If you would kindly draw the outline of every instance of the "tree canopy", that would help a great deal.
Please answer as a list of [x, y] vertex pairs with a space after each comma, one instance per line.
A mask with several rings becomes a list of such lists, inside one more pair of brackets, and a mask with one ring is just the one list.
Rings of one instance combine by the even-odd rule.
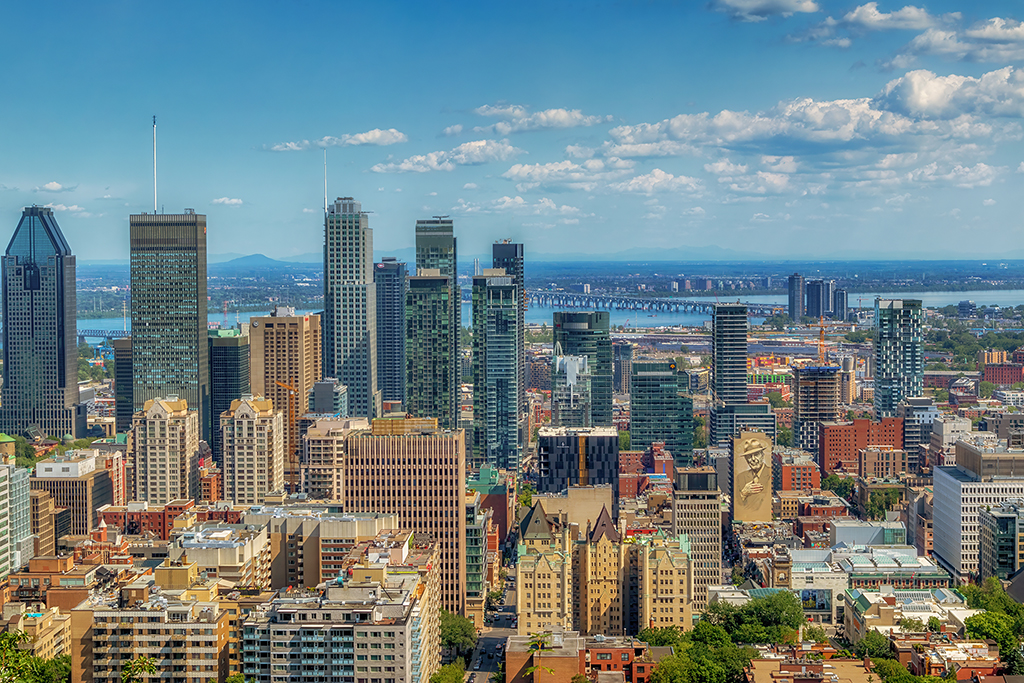
[[469, 652], [475, 647], [477, 640], [476, 630], [472, 621], [462, 616], [442, 609], [440, 615], [440, 639], [443, 647], [454, 649], [460, 652]]
[[654, 670], [650, 679], [652, 683], [738, 683], [744, 680], [743, 671], [757, 651], [751, 648], [742, 647], [732, 642], [725, 628], [700, 619], [692, 630], [684, 633], [674, 626], [659, 628], [649, 628], [642, 631], [637, 638], [655, 646], [673, 646], [674, 655], [662, 659]]

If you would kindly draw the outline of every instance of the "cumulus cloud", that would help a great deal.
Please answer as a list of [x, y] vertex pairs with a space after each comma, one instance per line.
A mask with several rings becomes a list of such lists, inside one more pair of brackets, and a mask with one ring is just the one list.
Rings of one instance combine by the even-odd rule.
[[272, 151], [299, 151], [339, 146], [360, 146], [364, 145], [385, 146], [408, 141], [407, 136], [396, 129], [392, 128], [387, 130], [375, 129], [363, 133], [353, 134], [345, 134], [338, 137], [326, 136], [318, 140], [304, 140], [293, 142], [286, 142], [274, 144], [268, 148]]
[[503, 120], [491, 125], [473, 128], [477, 132], [487, 132], [504, 135], [516, 132], [545, 129], [569, 128], [594, 125], [612, 120], [612, 116], [602, 116], [584, 115], [579, 109], [571, 110], [559, 108], [530, 113], [527, 107], [519, 105], [484, 105], [473, 111], [480, 116], [501, 118]]
[[731, 176], [747, 173], [747, 165], [741, 164], [734, 164], [727, 158], [723, 158], [718, 161], [703, 165], [707, 172], [722, 176]]
[[78, 205], [66, 205], [62, 203], [49, 203], [44, 206], [58, 212], [71, 212], [76, 213], [85, 212], [85, 208]]
[[462, 133], [463, 128], [462, 124], [457, 124], [446, 127], [443, 131], [443, 136], [456, 136]]
[[982, 163], [971, 166], [966, 166], [958, 164], [948, 169], [940, 169], [937, 161], [908, 173], [908, 179], [915, 182], [933, 183], [938, 182], [946, 183], [965, 188], [971, 188], [990, 185], [1002, 169]]
[[604, 182], [626, 176], [635, 164], [631, 161], [611, 157], [606, 159], [589, 159], [579, 163], [568, 160], [541, 164], [514, 164], [502, 177], [515, 181], [520, 192], [542, 185], [550, 186], [557, 185], [591, 192]]
[[463, 189], [471, 190], [479, 188], [477, 187], [479, 186], [475, 183], [469, 182], [464, 184]]
[[953, 61], [992, 63], [1003, 63], [1024, 60], [1024, 23], [1013, 19], [994, 17], [966, 28], [932, 27], [915, 37], [892, 58], [882, 63], [884, 69], [905, 69], [913, 65], [919, 56], [935, 56]]
[[989, 198], [990, 199], [986, 199], [982, 202], [984, 206], [992, 206], [996, 204], [996, 200]]
[[38, 186], [33, 189], [33, 192], [42, 192], [57, 193], [74, 191], [78, 185], [70, 186], [63, 185], [55, 181], [51, 181], [41, 186]]
[[303, 208], [301, 213], [310, 214], [321, 213], [323, 209], [319, 210], [308, 208]]
[[749, 22], [756, 22], [763, 21], [773, 16], [779, 16], [788, 17], [795, 13], [812, 13], [820, 10], [815, 0], [714, 0], [712, 7], [719, 11], [724, 12], [736, 19]]
[[648, 174], [636, 176], [628, 180], [611, 185], [611, 188], [618, 191], [651, 194], [656, 192], [671, 191], [675, 192], [682, 191], [697, 192], [701, 187], [701, 181], [696, 178], [684, 176], [677, 176], [656, 168]]
[[958, 22], [961, 18], [961, 14], [957, 12], [940, 15], [932, 15], [926, 9], [911, 5], [887, 13], [879, 10], [877, 2], [869, 2], [855, 8], [840, 18], [829, 17], [801, 33], [789, 37], [793, 42], [816, 41], [823, 45], [846, 48], [852, 44], [852, 36], [859, 36], [872, 31], [895, 30], [925, 30]]
[[990, 117], [1024, 117], [1024, 72], [1010, 66], [975, 77], [955, 75], [941, 76], [926, 70], [912, 71], [888, 83], [873, 101], [878, 107], [904, 115], [933, 119], [953, 119], [965, 115], [982, 115]]
[[236, 198], [222, 197], [214, 199], [210, 202], [213, 205], [240, 206], [243, 204], [243, 200]]
[[572, 158], [587, 159], [591, 158], [596, 154], [596, 149], [581, 145], [567, 145], [565, 152], [566, 156]]
[[478, 165], [494, 161], [506, 161], [524, 152], [505, 141], [479, 140], [464, 143], [448, 151], [437, 151], [422, 155], [415, 155], [402, 161], [376, 164], [370, 170], [378, 173], [393, 172], [415, 172], [448, 171], [454, 170], [457, 166]]

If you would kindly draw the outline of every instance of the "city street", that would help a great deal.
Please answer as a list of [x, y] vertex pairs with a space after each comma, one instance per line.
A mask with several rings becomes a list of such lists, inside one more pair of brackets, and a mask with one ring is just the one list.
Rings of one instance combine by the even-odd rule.
[[508, 590], [505, 594], [505, 605], [493, 613], [494, 619], [490, 626], [485, 627], [480, 635], [476, 649], [467, 665], [466, 680], [475, 683], [487, 683], [493, 673], [497, 672], [502, 658], [497, 649], [498, 644], [504, 646], [508, 638], [516, 634], [516, 629], [510, 627], [515, 619], [514, 591]]

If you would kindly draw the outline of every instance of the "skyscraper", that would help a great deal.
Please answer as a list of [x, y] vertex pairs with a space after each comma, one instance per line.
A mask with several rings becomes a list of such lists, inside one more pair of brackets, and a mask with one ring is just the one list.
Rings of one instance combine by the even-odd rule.
[[805, 315], [812, 318], [831, 317], [836, 283], [832, 280], [810, 280], [805, 283], [806, 302]]
[[132, 397], [136, 411], [143, 410], [148, 402], [160, 397], [177, 395], [199, 414], [199, 438], [209, 442], [212, 425], [209, 376], [207, 320], [207, 233], [206, 216], [187, 208], [183, 214], [134, 214], [130, 216], [132, 365], [134, 378]]
[[361, 203], [345, 196], [329, 206], [325, 222], [324, 270], [323, 358], [323, 375], [337, 378], [348, 387], [350, 415], [373, 418], [380, 410], [380, 394], [377, 384], [377, 361], [376, 286], [373, 279], [373, 233], [368, 224], [368, 215], [361, 210]]
[[407, 280], [406, 264], [393, 257], [384, 257], [375, 267], [374, 273], [377, 301], [377, 349], [378, 386], [383, 401], [396, 401], [404, 403], [406, 399], [406, 350], [405, 327]]
[[788, 284], [789, 302], [789, 318], [795, 322], [799, 322], [805, 316], [805, 282], [803, 277], [797, 273], [789, 276]]
[[224, 489], [226, 499], [240, 505], [260, 505], [264, 503], [267, 494], [284, 490], [284, 466], [285, 458], [284, 421], [282, 413], [274, 408], [272, 401], [252, 396], [232, 401], [228, 409], [219, 414], [219, 426], [222, 432]]
[[806, 366], [793, 369], [793, 388], [794, 408], [793, 427], [794, 443], [796, 447], [815, 454], [819, 453], [819, 435], [821, 423], [839, 420], [840, 393], [840, 366]]
[[848, 307], [848, 292], [843, 289], [836, 289], [833, 295], [832, 317], [837, 320], [846, 320]]
[[86, 407], [79, 404], [77, 363], [76, 292], [76, 261], [49, 207], [26, 207], [3, 258], [3, 379], [0, 430], [21, 434], [34, 425], [45, 435], [81, 437], [86, 431]]
[[634, 348], [633, 344], [627, 341], [615, 341], [613, 344], [613, 364], [614, 390], [618, 393], [629, 394], [632, 370], [631, 366], [634, 355]]
[[512, 277], [507, 276], [502, 269], [486, 269], [482, 275], [474, 276], [472, 292], [473, 342], [473, 413], [474, 419], [473, 464], [476, 468], [486, 463], [496, 468], [518, 471], [521, 452], [519, 433], [519, 380], [522, 376], [518, 344], [518, 320], [521, 313], [518, 296], [519, 290]]
[[452, 364], [458, 358], [451, 353], [451, 345], [455, 338], [449, 331], [454, 319], [451, 308], [459, 304], [452, 299], [449, 277], [441, 275], [438, 269], [422, 269], [417, 276], [409, 278], [406, 309], [406, 413], [418, 418], [436, 418], [441, 429], [454, 429], [458, 427], [457, 397], [458, 393], [457, 372], [453, 371]]
[[457, 277], [457, 241], [452, 220], [446, 217], [435, 217], [431, 219], [417, 220], [415, 228], [416, 262], [417, 274], [422, 275], [425, 270], [437, 271], [436, 275], [448, 278], [448, 296], [451, 303], [446, 340], [437, 340], [438, 349], [445, 348], [449, 356], [446, 369], [450, 376], [446, 384], [452, 388], [448, 399], [451, 405], [444, 413], [454, 416], [447, 426], [445, 418], [439, 417], [442, 428], [455, 428], [458, 414], [458, 389], [460, 378], [461, 310], [461, 290]]
[[218, 424], [212, 431], [210, 445], [214, 460], [219, 464], [223, 465], [223, 456], [221, 448], [222, 436], [219, 421], [220, 414], [230, 409], [233, 401], [240, 399], [251, 393], [249, 336], [238, 329], [209, 330], [209, 352], [212, 414], [218, 417]]
[[496, 242], [492, 247], [492, 267], [496, 269], [503, 269], [506, 275], [511, 277], [517, 291], [517, 299], [519, 303], [519, 314], [517, 322], [517, 352], [519, 371], [519, 413], [527, 412], [526, 395], [525, 356], [525, 313], [527, 305], [525, 293], [525, 268], [524, 245], [506, 239]]
[[646, 450], [655, 442], [663, 442], [673, 457], [675, 467], [693, 467], [693, 403], [691, 398], [682, 391], [679, 374], [675, 362], [668, 360], [636, 360], [631, 362], [630, 423], [630, 445], [633, 450]]
[[692, 599], [694, 612], [701, 611], [707, 606], [708, 586], [721, 584], [722, 535], [721, 493], [716, 472], [713, 467], [676, 468], [672, 516], [672, 535], [677, 537], [684, 534], [688, 537], [691, 547]]
[[874, 342], [875, 378], [874, 405], [876, 419], [895, 416], [897, 404], [904, 398], [923, 395], [924, 356], [923, 349], [923, 313], [921, 300], [893, 300], [875, 299], [875, 338]]
[[164, 505], [178, 499], [200, 499], [198, 472], [199, 448], [199, 428], [197, 412], [188, 409], [187, 402], [176, 397], [150, 399], [135, 415], [133, 425], [135, 444], [134, 488], [137, 500], [156, 505]]
[[610, 337], [610, 315], [607, 311], [585, 312], [563, 312], [555, 311], [553, 315], [553, 342], [560, 345], [565, 355], [586, 355], [591, 372], [592, 406], [593, 427], [612, 427], [612, 400], [613, 386], [612, 347]]
[[131, 337], [112, 340], [114, 359], [115, 426], [116, 433], [125, 433], [131, 429], [132, 421], [135, 410], [132, 396], [134, 383], [132, 367], [132, 346]]
[[293, 482], [298, 486], [300, 453], [302, 446], [297, 419], [306, 412], [308, 393], [324, 374], [321, 367], [321, 339], [327, 337], [326, 333], [321, 336], [321, 318], [316, 314], [296, 315], [294, 308], [278, 306], [270, 316], [250, 318], [250, 387], [252, 393], [269, 399], [277, 411], [283, 412], [285, 423], [285, 483], [290, 487]]
[[588, 428], [592, 426], [592, 397], [591, 376], [587, 355], [571, 356], [563, 355], [560, 345], [555, 344], [552, 361], [551, 427]]
[[742, 304], [717, 304], [712, 313], [712, 397], [714, 401], [729, 405], [745, 404], [747, 400], [746, 380], [747, 340], [748, 329], [747, 308]]

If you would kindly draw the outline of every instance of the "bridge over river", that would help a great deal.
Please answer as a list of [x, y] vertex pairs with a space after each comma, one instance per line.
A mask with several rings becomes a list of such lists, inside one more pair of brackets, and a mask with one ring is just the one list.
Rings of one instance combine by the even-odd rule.
[[[711, 314], [716, 303], [709, 301], [674, 298], [651, 298], [539, 290], [525, 290], [529, 305], [561, 309], [612, 310], [637, 310], [657, 312], [675, 312]], [[762, 318], [786, 313], [786, 307], [782, 304], [756, 303], [746, 303], [749, 316]]]

